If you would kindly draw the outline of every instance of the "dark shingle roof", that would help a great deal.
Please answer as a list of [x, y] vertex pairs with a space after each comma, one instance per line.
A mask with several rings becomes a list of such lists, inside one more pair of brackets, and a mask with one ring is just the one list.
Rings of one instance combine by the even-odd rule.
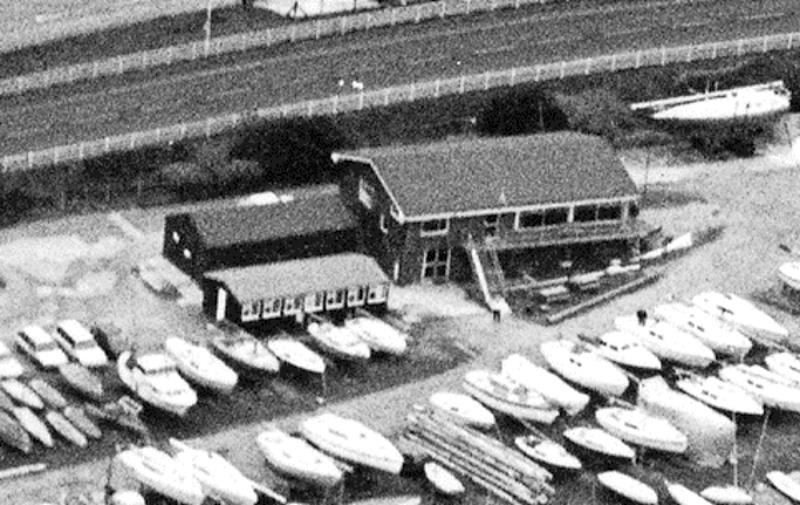
[[224, 283], [237, 299], [243, 301], [264, 298], [287, 297], [327, 290], [341, 289], [352, 286], [376, 284], [388, 282], [388, 278], [373, 258], [362, 254], [352, 253], [334, 255], [289, 261], [209, 272], [204, 276]]
[[219, 207], [190, 212], [189, 215], [195, 224], [202, 240], [206, 247], [216, 247], [247, 243], [256, 243], [272, 239], [313, 234], [322, 231], [334, 231], [354, 228], [356, 223], [353, 217], [343, 204], [337, 187], [333, 186], [310, 195], [295, 195], [295, 200], [285, 203], [280, 202], [266, 205], [234, 206]]
[[394, 196], [406, 217], [562, 202], [636, 195], [636, 188], [625, 169], [609, 145], [598, 137], [570, 132], [560, 132], [530, 136], [470, 139], [429, 144], [362, 149], [349, 154], [372, 160], [376, 170]]

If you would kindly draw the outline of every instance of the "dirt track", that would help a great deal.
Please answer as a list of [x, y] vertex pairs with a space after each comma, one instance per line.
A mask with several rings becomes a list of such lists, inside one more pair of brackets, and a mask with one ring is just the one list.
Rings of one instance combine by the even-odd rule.
[[[610, 328], [612, 316], [655, 304], [670, 294], [680, 300], [708, 287], [745, 294], [776, 284], [775, 270], [789, 256], [778, 248], [779, 243], [800, 245], [800, 204], [796, 201], [800, 192], [800, 158], [793, 157], [786, 147], [779, 147], [767, 155], [752, 159], [690, 167], [659, 167], [657, 161], [649, 167], [648, 180], [651, 185], [661, 179], [670, 181], [668, 188], [700, 194], [708, 203], [643, 212], [643, 218], [664, 226], [667, 231], [676, 233], [718, 223], [727, 225], [722, 237], [670, 265], [664, 278], [654, 285], [554, 327], [536, 327], [508, 317], [500, 325], [492, 323], [490, 314], [481, 313], [442, 321], [442, 331], [453, 331], [462, 334], [465, 346], [479, 350], [479, 355], [473, 363], [427, 380], [329, 407], [336, 412], [361, 420], [387, 434], [401, 427], [407, 408], [441, 387], [457, 389], [465, 369], [481, 366], [496, 367], [502, 357], [511, 352], [523, 352], [538, 359], [537, 349], [540, 342], [558, 334], [573, 335], [579, 331], [594, 333]], [[73, 483], [79, 488], [82, 482], [92, 489], [105, 465], [102, 461], [3, 484], [0, 488], [0, 503], [31, 505], [45, 499], [56, 500], [63, 493], [55, 484]], [[213, 449], [228, 448], [231, 461], [253, 477], [258, 477], [263, 464], [252, 444], [244, 444], [242, 440], [252, 440], [262, 425], [256, 423], [194, 441], [197, 445]], [[779, 453], [769, 451], [780, 447], [796, 447], [798, 436], [793, 432], [773, 436], [775, 442], [766, 446], [757, 477], [773, 467], [797, 464], [796, 455], [790, 459], [779, 459]], [[797, 320], [766, 307], [797, 336], [800, 326]], [[130, 212], [127, 217], [137, 224], [161, 222], [137, 212]], [[644, 179], [644, 168], [628, 161], [632, 175], [638, 183]], [[297, 419], [287, 418], [280, 423], [292, 428]], [[678, 173], [692, 175], [687, 179], [673, 180]], [[435, 308], [435, 299], [419, 303]]]

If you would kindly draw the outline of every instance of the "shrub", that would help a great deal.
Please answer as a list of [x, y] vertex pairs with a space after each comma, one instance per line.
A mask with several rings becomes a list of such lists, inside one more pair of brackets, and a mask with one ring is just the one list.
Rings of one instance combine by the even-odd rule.
[[549, 95], [545, 94], [539, 87], [522, 86], [510, 88], [505, 92], [500, 93], [481, 111], [477, 123], [478, 133], [489, 135], [512, 135], [565, 129], [567, 122], [565, 116]]
[[589, 89], [578, 94], [572, 95], [556, 94], [555, 98], [556, 102], [564, 113], [571, 129], [602, 136], [615, 143], [629, 131], [637, 127], [639, 123], [626, 103], [619, 99], [617, 95], [607, 90], [601, 89]]

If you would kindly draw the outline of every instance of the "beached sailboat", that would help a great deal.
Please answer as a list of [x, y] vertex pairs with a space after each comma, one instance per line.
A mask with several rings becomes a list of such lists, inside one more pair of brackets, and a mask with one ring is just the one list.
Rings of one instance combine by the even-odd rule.
[[539, 393], [532, 391], [500, 374], [484, 370], [474, 370], [467, 373], [464, 378], [463, 385], [464, 389], [477, 400], [492, 409], [515, 418], [547, 424], [551, 424], [559, 415], [558, 409], [551, 404]]
[[406, 352], [408, 344], [408, 336], [382, 320], [375, 317], [367, 316], [358, 316], [344, 320], [344, 326], [360, 338], [375, 352], [382, 352], [394, 355], [401, 355]]
[[800, 413], [800, 389], [795, 384], [779, 375], [769, 371], [759, 365], [749, 365], [739, 364], [726, 366], [720, 369], [718, 373], [720, 378], [743, 389], [753, 396], [761, 401], [767, 406]]
[[19, 403], [33, 409], [40, 410], [44, 408], [44, 402], [34, 390], [24, 383], [16, 379], [7, 379], [0, 382], [0, 387], [13, 399]]
[[344, 461], [398, 475], [404, 463], [403, 456], [387, 438], [357, 421], [339, 416], [332, 413], [324, 413], [306, 419], [300, 423], [299, 427], [301, 435], [314, 445], [328, 454]]
[[578, 446], [606, 456], [624, 459], [633, 459], [635, 455], [634, 449], [617, 437], [612, 435], [604, 430], [599, 428], [587, 427], [574, 427], [564, 431], [563, 434], [566, 439]]
[[750, 394], [745, 390], [729, 382], [724, 381], [717, 377], [713, 376], [704, 377], [692, 374], [683, 374], [675, 384], [678, 389], [712, 407], [737, 414], [761, 416], [764, 412], [763, 402]]
[[321, 350], [339, 358], [355, 361], [359, 361], [368, 360], [371, 355], [370, 349], [366, 342], [359, 338], [355, 333], [344, 327], [335, 325], [327, 321], [311, 321], [306, 328], [314, 342]]
[[665, 482], [667, 490], [671, 498], [679, 505], [713, 505], [713, 504], [695, 492], [680, 484], [667, 481]]
[[201, 505], [206, 497], [201, 485], [186, 466], [179, 463], [169, 455], [153, 447], [147, 446], [122, 451], [115, 456], [115, 460], [128, 470], [131, 476], [143, 485], [159, 494], [185, 505]]
[[211, 340], [212, 348], [224, 359], [243, 370], [254, 374], [277, 373], [280, 367], [280, 360], [263, 344], [251, 334], [241, 331], [228, 332], [215, 335]]
[[343, 479], [343, 472], [335, 463], [333, 459], [322, 453], [303, 440], [276, 428], [272, 428], [260, 433], [257, 437], [256, 443], [270, 466], [283, 474], [293, 478], [313, 483], [326, 488], [337, 485]]
[[716, 504], [733, 505], [748, 505], [753, 503], [753, 499], [748, 492], [740, 487], [729, 485], [724, 486], [710, 486], [701, 491], [700, 494], [703, 498]]
[[634, 502], [649, 505], [656, 505], [658, 502], [657, 494], [651, 487], [628, 475], [618, 471], [613, 470], [604, 472], [598, 474], [598, 480], [602, 485], [623, 497]]
[[0, 379], [7, 378], [16, 378], [23, 374], [24, 368], [5, 343], [0, 342]]
[[423, 466], [423, 470], [427, 479], [439, 493], [449, 496], [456, 496], [464, 493], [465, 488], [461, 482], [449, 471], [436, 462], [430, 461]]
[[541, 344], [540, 349], [542, 355], [550, 367], [560, 375], [571, 382], [606, 396], [621, 396], [628, 387], [629, 381], [624, 372], [611, 362], [574, 342], [564, 339], [547, 341]]
[[172, 358], [176, 364], [178, 371], [187, 379], [197, 385], [220, 393], [229, 394], [234, 388], [238, 381], [238, 374], [224, 363], [223, 361], [216, 357], [206, 348], [177, 337], [168, 337], [163, 344], [166, 354]]
[[3, 411], [0, 411], [0, 440], [6, 444], [17, 449], [26, 454], [30, 453], [32, 446], [32, 442], [28, 433], [11, 415]]
[[34, 438], [48, 448], [53, 447], [54, 443], [51, 433], [44, 422], [36, 416], [36, 415], [29, 407], [15, 407], [12, 412], [18, 423]]
[[595, 339], [593, 348], [596, 353], [614, 363], [630, 368], [646, 371], [656, 371], [661, 370], [661, 361], [656, 355], [644, 346], [638, 338], [628, 333], [619, 331], [611, 331], [600, 335]]
[[640, 409], [631, 409], [616, 407], [599, 408], [595, 413], [595, 417], [599, 425], [612, 434], [629, 443], [666, 452], [677, 453], [684, 453], [688, 446], [688, 438], [665, 419], [649, 415]]
[[561, 445], [553, 441], [534, 434], [529, 434], [514, 438], [514, 445], [524, 454], [532, 459], [549, 467], [564, 470], [576, 471], [581, 469], [582, 465], [579, 459], [570, 453]]
[[62, 409], [67, 406], [67, 402], [60, 392], [41, 378], [33, 378], [28, 382], [28, 386], [50, 407], [56, 409]]
[[93, 439], [101, 439], [102, 433], [98, 426], [87, 416], [83, 409], [78, 406], [70, 405], [63, 409], [63, 415], [77, 428], [83, 433]]
[[677, 363], [686, 366], [700, 368], [705, 368], [716, 358], [713, 351], [694, 336], [666, 322], [649, 317], [641, 318], [637, 315], [628, 315], [615, 318], [614, 325], [618, 330], [629, 333], [639, 339], [643, 345], [661, 359]]
[[501, 373], [530, 390], [535, 391], [542, 395], [549, 403], [562, 409], [571, 417], [584, 410], [590, 399], [589, 395], [579, 391], [564, 381], [557, 375], [535, 364], [525, 357], [519, 354], [512, 354], [501, 361]]
[[796, 354], [786, 351], [768, 354], [764, 359], [765, 364], [769, 370], [795, 383], [800, 387], [800, 357]]
[[723, 322], [696, 306], [682, 303], [670, 303], [656, 306], [653, 311], [655, 316], [682, 330], [691, 334], [718, 354], [741, 359], [751, 350], [752, 343], [747, 337], [730, 325]]
[[325, 362], [321, 356], [302, 343], [294, 339], [288, 338], [276, 338], [268, 341], [266, 345], [269, 350], [281, 361], [295, 368], [316, 374], [324, 374], [326, 367]]
[[449, 392], [436, 392], [430, 396], [429, 401], [432, 406], [438, 410], [445, 413], [458, 422], [481, 429], [489, 429], [495, 426], [496, 420], [491, 411], [485, 408], [482, 404], [465, 394]]
[[714, 291], [707, 291], [696, 295], [692, 299], [692, 303], [699, 308], [723, 321], [732, 324], [744, 334], [755, 338], [773, 342], [783, 342], [788, 336], [788, 330], [774, 319], [750, 302], [732, 293], [722, 293]]
[[135, 357], [132, 356], [130, 351], [125, 351], [118, 357], [118, 373], [123, 384], [145, 402], [161, 410], [180, 416], [185, 415], [191, 407], [197, 403], [197, 394], [178, 373], [174, 362], [168, 355], [157, 353], [146, 354]]
[[85, 435], [78, 429], [61, 413], [54, 410], [50, 410], [45, 415], [45, 419], [55, 432], [59, 434], [67, 440], [80, 447], [85, 447], [88, 445], [88, 441]]
[[777, 489], [782, 493], [791, 499], [796, 502], [800, 502], [800, 472], [795, 471], [790, 473], [786, 473], [781, 471], [771, 471], [766, 474], [766, 479]]
[[104, 400], [105, 393], [101, 379], [87, 368], [77, 363], [69, 363], [59, 367], [59, 372], [61, 376], [67, 384], [81, 394], [94, 401], [99, 402]]

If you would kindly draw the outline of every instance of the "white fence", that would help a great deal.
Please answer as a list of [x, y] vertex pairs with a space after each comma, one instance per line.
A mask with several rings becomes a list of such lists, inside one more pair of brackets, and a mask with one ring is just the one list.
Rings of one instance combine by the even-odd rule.
[[233, 52], [303, 40], [314, 39], [382, 26], [392, 26], [397, 24], [414, 23], [430, 19], [507, 8], [518, 8], [523, 5], [544, 3], [548, 0], [443, 0], [435, 2], [426, 2], [404, 7], [397, 7], [332, 18], [292, 23], [286, 26], [213, 38], [207, 46], [203, 40], [180, 45], [118, 56], [85, 63], [55, 68], [0, 80], [0, 96], [81, 80], [89, 79], [183, 61], [188, 61]]
[[762, 37], [704, 44], [654, 49], [608, 55], [600, 57], [523, 67], [416, 83], [374, 90], [363, 90], [357, 93], [264, 108], [252, 112], [211, 117], [205, 120], [119, 135], [96, 140], [2, 157], [2, 172], [21, 170], [62, 162], [80, 160], [104, 154], [194, 137], [210, 136], [235, 127], [255, 118], [272, 118], [300, 116], [328, 115], [418, 100], [524, 83], [542, 81], [601, 72], [664, 65], [671, 63], [739, 56], [776, 50], [789, 50], [800, 46], [800, 31]]

